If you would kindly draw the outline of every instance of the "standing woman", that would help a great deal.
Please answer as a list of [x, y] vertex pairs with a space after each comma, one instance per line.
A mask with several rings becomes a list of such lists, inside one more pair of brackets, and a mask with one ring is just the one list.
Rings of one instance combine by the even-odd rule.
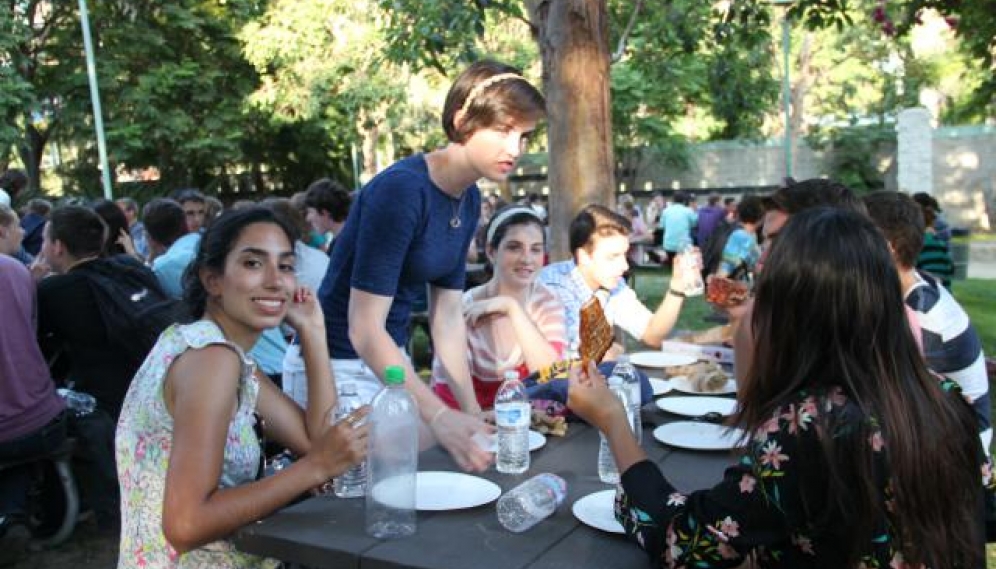
[[[196, 257], [185, 275], [185, 298], [197, 322], [169, 327], [161, 336], [134, 379], [127, 394], [116, 431], [116, 451], [122, 502], [122, 527], [118, 567], [199, 568], [275, 566], [275, 562], [238, 552], [226, 538], [239, 528], [265, 516], [365, 459], [367, 426], [353, 427], [367, 413], [364, 408], [331, 427], [326, 417], [335, 404], [334, 382], [329, 370], [322, 312], [310, 290], [296, 287], [293, 232], [269, 210], [255, 207], [231, 212], [216, 219], [204, 235]], [[308, 372], [310, 398], [304, 412], [263, 375], [246, 355], [264, 330], [277, 326], [285, 319], [298, 332]], [[254, 426], [303, 458], [273, 475], [262, 479], [261, 447]]]
[[568, 406], [605, 433], [620, 471], [623, 493], [616, 501], [616, 518], [659, 567], [734, 567], [753, 555], [759, 567], [900, 567], [973, 568], [984, 567], [984, 488], [992, 493], [992, 474], [978, 439], [974, 414], [955, 383], [929, 374], [903, 311], [900, 283], [886, 240], [868, 218], [848, 210], [818, 208], [793, 215], [774, 242], [757, 286], [751, 324], [754, 333], [753, 356], [738, 393], [739, 412], [733, 423], [746, 431], [744, 453], [717, 486], [686, 495], [678, 492], [631, 437], [625, 410], [611, 399], [601, 378], [572, 376]]
[[[474, 395], [466, 357], [467, 337], [462, 308], [466, 255], [477, 226], [481, 197], [475, 182], [482, 178], [503, 182], [512, 171], [538, 121], [545, 115], [543, 96], [514, 68], [490, 60], [475, 63], [458, 76], [446, 98], [441, 121], [450, 143], [441, 149], [400, 160], [374, 178], [358, 194], [336, 245], [319, 296], [325, 313], [332, 362], [336, 377], [353, 379], [361, 397], [368, 401], [380, 387], [384, 368], [389, 365], [405, 365], [405, 386], [415, 398], [423, 421], [464, 470], [484, 470], [493, 458], [473, 441], [473, 434], [491, 429], [478, 416], [481, 410]], [[407, 343], [408, 322], [413, 302], [429, 286], [429, 320], [435, 353], [451, 380], [450, 386], [461, 411], [450, 410], [417, 375], [401, 346]]]
[[[493, 217], [486, 230], [486, 255], [493, 268], [493, 276], [489, 281], [464, 293], [463, 304], [467, 324], [468, 342], [466, 358], [470, 369], [477, 402], [484, 409], [493, 408], [495, 396], [507, 371], [514, 371], [522, 378], [561, 359], [566, 343], [564, 308], [556, 294], [537, 281], [537, 275], [543, 264], [545, 249], [543, 222], [532, 208], [525, 206], [509, 206]], [[451, 379], [437, 359], [433, 366], [433, 388], [437, 395], [451, 407], [456, 408], [457, 402], [450, 387]]]

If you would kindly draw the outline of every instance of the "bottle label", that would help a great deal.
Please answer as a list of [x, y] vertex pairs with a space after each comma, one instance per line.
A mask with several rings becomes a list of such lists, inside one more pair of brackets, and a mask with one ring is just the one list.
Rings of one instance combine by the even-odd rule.
[[530, 408], [528, 403], [510, 403], [495, 406], [495, 416], [497, 425], [501, 427], [520, 427], [524, 426], [528, 427], [530, 423]]

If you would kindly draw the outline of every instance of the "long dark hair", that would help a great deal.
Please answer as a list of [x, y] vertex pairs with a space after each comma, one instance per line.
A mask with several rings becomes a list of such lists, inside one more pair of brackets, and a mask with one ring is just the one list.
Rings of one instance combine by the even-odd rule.
[[253, 206], [248, 208], [227, 211], [213, 221], [200, 240], [196, 256], [184, 272], [183, 280], [184, 288], [184, 300], [188, 305], [191, 315], [196, 319], [202, 318], [206, 309], [208, 293], [200, 277], [201, 269], [206, 268], [220, 274], [224, 272], [225, 261], [233, 246], [247, 226], [256, 223], [271, 223], [277, 225], [285, 233], [292, 248], [294, 243], [294, 232], [285, 220], [270, 209], [259, 206]]
[[123, 246], [117, 243], [121, 230], [128, 232], [129, 228], [127, 219], [117, 204], [109, 200], [104, 199], [100, 199], [93, 202], [91, 208], [103, 219], [107, 226], [107, 232], [104, 242], [102, 256], [110, 256], [127, 253]]
[[[937, 567], [981, 567], [979, 442], [975, 421], [967, 404], [946, 394], [925, 367], [904, 312], [901, 285], [884, 238], [870, 220], [857, 213], [836, 209], [818, 208], [793, 215], [774, 244], [757, 285], [752, 322], [755, 343], [752, 364], [745, 374], [740, 397], [742, 409], [735, 422], [749, 433], [756, 432], [782, 406], [792, 401], [803, 390], [819, 395], [839, 386], [861, 417], [820, 413], [814, 427], [823, 434], [819, 449], [799, 449], [798, 461], [820, 466], [826, 474], [826, 487], [807, 487], [804, 479], [801, 500], [815, 531], [831, 536], [845, 567], [854, 567], [862, 554], [871, 552], [874, 534], [884, 529], [876, 523], [887, 518], [897, 547], [911, 567], [922, 563]], [[876, 428], [883, 438], [885, 454], [875, 453], [867, 441]], [[888, 510], [879, 493], [887, 482], [894, 502]]]

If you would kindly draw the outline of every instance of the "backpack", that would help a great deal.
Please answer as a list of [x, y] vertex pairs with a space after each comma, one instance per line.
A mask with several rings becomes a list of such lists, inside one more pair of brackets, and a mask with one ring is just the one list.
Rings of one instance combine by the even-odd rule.
[[102, 319], [109, 341], [122, 348], [125, 355], [138, 365], [143, 362], [163, 331], [174, 323], [190, 322], [191, 318], [185, 304], [166, 295], [154, 273], [129, 255], [118, 255], [84, 264], [76, 270], [86, 276]]
[[739, 226], [735, 223], [731, 223], [723, 219], [718, 223], [701, 249], [702, 261], [702, 272], [703, 278], [715, 273], [717, 271], [722, 260], [723, 251], [730, 235]]

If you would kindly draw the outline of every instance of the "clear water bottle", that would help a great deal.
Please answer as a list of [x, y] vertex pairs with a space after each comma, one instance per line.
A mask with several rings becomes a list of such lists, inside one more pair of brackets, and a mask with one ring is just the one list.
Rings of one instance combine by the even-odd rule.
[[507, 371], [503, 382], [496, 395], [494, 409], [497, 428], [497, 443], [496, 468], [498, 472], [514, 474], [524, 473], [530, 466], [530, 458], [528, 444], [530, 420], [530, 403], [524, 387], [515, 371]]
[[551, 515], [564, 500], [566, 496], [566, 483], [560, 476], [544, 472], [533, 477], [501, 496], [497, 503], [497, 513], [499, 521], [503, 527], [513, 532], [520, 533], [532, 527], [542, 520]]
[[[598, 474], [601, 481], [608, 484], [618, 484], [620, 480], [620, 474], [617, 467], [610, 447], [604, 434], [600, 432], [600, 442], [598, 458]], [[622, 403], [624, 409], [628, 409], [628, 388], [623, 384], [621, 379], [617, 376], [613, 375], [608, 380], [608, 384], [610, 389]]]
[[638, 443], [642, 443], [642, 432], [643, 434], [641, 412], [642, 404], [642, 392], [640, 378], [636, 370], [630, 362], [628, 355], [624, 354], [619, 356], [611, 375], [620, 378], [623, 384], [627, 389], [628, 411], [632, 430]]
[[682, 291], [687, 296], [698, 296], [703, 294], [705, 290], [705, 286], [702, 274], [702, 269], [701, 254], [693, 244], [690, 238], [685, 238], [679, 244], [680, 262], [681, 262], [685, 280]]
[[91, 395], [86, 393], [60, 387], [57, 391], [58, 395], [62, 397], [68, 409], [73, 412], [75, 416], [80, 417], [88, 415], [96, 410], [96, 399]]
[[[334, 495], [343, 498], [359, 497], [365, 495], [366, 479], [366, 465], [365, 460], [334, 479]], [[341, 382], [339, 386], [338, 403], [334, 413], [334, 422], [343, 420], [354, 411], [362, 406], [362, 402], [357, 394], [356, 385], [352, 382]]]
[[369, 535], [379, 538], [397, 538], [411, 535], [415, 532], [416, 522], [415, 507], [418, 448], [417, 444], [419, 418], [415, 402], [404, 386], [404, 369], [399, 366], [388, 366], [385, 370], [385, 386], [373, 397], [369, 419], [370, 425], [367, 464], [368, 486], [366, 494], [366, 530]]

